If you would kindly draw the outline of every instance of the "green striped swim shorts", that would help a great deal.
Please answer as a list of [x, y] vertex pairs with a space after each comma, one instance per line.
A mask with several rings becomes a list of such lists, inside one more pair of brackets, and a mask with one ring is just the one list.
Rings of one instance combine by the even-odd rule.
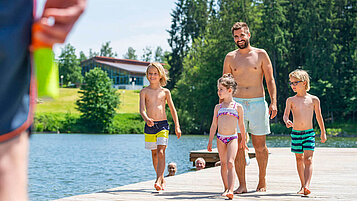
[[296, 153], [302, 154], [305, 150], [310, 150], [314, 151], [315, 145], [315, 133], [313, 129], [309, 129], [309, 130], [298, 131], [296, 130], [292, 130], [291, 137], [292, 138], [291, 145], [291, 152]]

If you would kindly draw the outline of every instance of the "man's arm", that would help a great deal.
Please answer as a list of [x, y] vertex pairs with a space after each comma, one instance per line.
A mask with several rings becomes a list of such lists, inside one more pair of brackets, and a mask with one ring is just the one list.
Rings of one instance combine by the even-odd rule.
[[277, 92], [276, 87], [275, 80], [273, 74], [273, 68], [269, 57], [266, 51], [264, 50], [260, 53], [262, 56], [262, 68], [265, 78], [267, 85], [267, 86], [271, 101], [269, 108], [269, 110], [270, 118], [272, 119], [276, 116], [277, 112], [277, 101], [276, 94], [277, 96], [276, 90]]
[[[41, 25], [41, 30], [35, 33], [34, 38], [47, 44], [52, 45], [55, 43], [63, 43], [75, 23], [83, 12], [86, 6], [86, 0], [47, 0], [44, 8], [43, 15], [39, 21], [40, 27]], [[49, 24], [49, 18], [54, 18], [54, 24]]]
[[[229, 73], [233, 74], [232, 73], [232, 70], [229, 63], [230, 63], [229, 53], [228, 53], [225, 58], [223, 68], [222, 75]], [[219, 99], [219, 103], [223, 102], [223, 99]]]
[[223, 71], [222, 75], [229, 73], [233, 74], [232, 73], [232, 71], [230, 67], [229, 62], [230, 59], [228, 54], [227, 54], [224, 61], [223, 69], [222, 73]]

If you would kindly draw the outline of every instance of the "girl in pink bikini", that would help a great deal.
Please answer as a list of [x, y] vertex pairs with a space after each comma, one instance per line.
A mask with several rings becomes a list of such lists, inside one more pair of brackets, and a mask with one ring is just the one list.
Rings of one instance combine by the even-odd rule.
[[[248, 149], [245, 138], [245, 129], [243, 119], [243, 109], [242, 105], [238, 103], [233, 100], [233, 94], [235, 93], [237, 85], [232, 75], [229, 73], [224, 75], [218, 79], [217, 88], [218, 86], [218, 94], [219, 98], [223, 100], [223, 102], [215, 106], [213, 118], [210, 130], [210, 134], [207, 149], [208, 151], [212, 151], [212, 142], [218, 127], [217, 138], [217, 147], [221, 163], [221, 175], [224, 186], [224, 191], [222, 196], [226, 196], [230, 199], [233, 199], [233, 191], [235, 179], [235, 172], [234, 163], [238, 148], [239, 145], [241, 148]], [[238, 146], [237, 123], [241, 132], [241, 140]]]

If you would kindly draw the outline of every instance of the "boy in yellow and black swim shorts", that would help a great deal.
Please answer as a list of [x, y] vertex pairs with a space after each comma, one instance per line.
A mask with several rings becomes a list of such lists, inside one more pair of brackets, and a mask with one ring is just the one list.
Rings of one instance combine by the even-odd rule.
[[165, 161], [165, 151], [168, 143], [169, 127], [165, 110], [166, 103], [168, 104], [175, 126], [175, 133], [179, 139], [181, 135], [181, 132], [177, 113], [172, 100], [170, 91], [162, 86], [166, 86], [167, 78], [163, 67], [159, 62], [154, 62], [149, 64], [146, 71], [146, 76], [150, 83], [148, 87], [143, 88], [140, 92], [140, 114], [146, 123], [144, 132], [145, 134], [145, 148], [151, 150], [153, 164], [157, 177], [153, 187], [158, 191], [164, 190], [166, 183], [164, 179]]

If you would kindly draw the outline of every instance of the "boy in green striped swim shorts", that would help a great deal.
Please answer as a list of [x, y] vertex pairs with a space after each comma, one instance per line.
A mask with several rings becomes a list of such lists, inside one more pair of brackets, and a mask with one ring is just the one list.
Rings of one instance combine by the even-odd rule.
[[[327, 139], [323, 119], [321, 114], [320, 101], [318, 97], [307, 93], [310, 89], [309, 76], [306, 71], [298, 69], [289, 74], [289, 84], [296, 95], [287, 99], [283, 119], [287, 128], [292, 127], [293, 129], [291, 135], [292, 140], [291, 147], [291, 151], [295, 154], [298, 174], [301, 182], [301, 189], [296, 193], [307, 195], [311, 193], [309, 187], [312, 175], [312, 161], [315, 145], [315, 133], [313, 129], [313, 117], [314, 111], [321, 131], [321, 142], [324, 143]], [[293, 122], [289, 120], [290, 110], [293, 114]]]

